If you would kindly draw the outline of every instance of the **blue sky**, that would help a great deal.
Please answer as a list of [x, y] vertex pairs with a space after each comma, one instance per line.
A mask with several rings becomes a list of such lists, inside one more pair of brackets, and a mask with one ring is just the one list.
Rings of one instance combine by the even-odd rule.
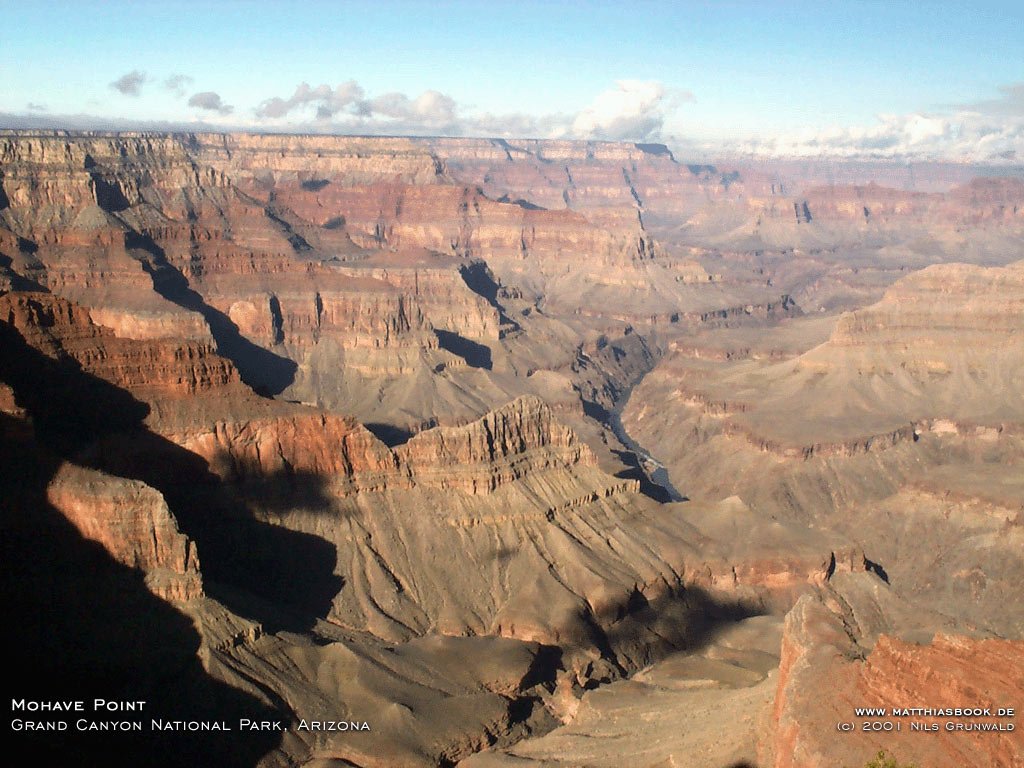
[[[893, 130], [927, 146], [943, 141], [963, 147], [975, 130], [982, 136], [1004, 133], [989, 149], [1016, 148], [1024, 67], [1024, 3], [870, 2], [387, 2], [156, 2], [4, 2], [0, 46], [0, 113], [58, 122], [72, 115], [141, 124], [158, 121], [276, 130], [564, 135], [777, 148], [857, 142], [891, 151]], [[982, 114], [965, 128], [962, 113]]]

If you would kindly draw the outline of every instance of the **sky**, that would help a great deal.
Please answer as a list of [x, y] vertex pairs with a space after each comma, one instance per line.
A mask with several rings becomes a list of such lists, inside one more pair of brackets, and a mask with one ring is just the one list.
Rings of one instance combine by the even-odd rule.
[[946, 2], [923, 0], [872, 2], [634, 2], [422, 1], [272, 2], [162, 0], [50, 2], [0, 0], [0, 127], [128, 128], [573, 138], [663, 142], [695, 152], [807, 156], [894, 157], [1021, 162], [1024, 158], [1024, 2]]

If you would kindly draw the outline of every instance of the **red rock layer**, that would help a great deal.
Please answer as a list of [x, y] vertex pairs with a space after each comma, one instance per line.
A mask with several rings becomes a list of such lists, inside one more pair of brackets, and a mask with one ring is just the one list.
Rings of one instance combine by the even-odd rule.
[[414, 482], [421, 486], [445, 489], [455, 488], [471, 493], [487, 493], [530, 472], [552, 467], [578, 465], [595, 466], [597, 461], [588, 447], [578, 439], [572, 430], [558, 423], [547, 405], [538, 398], [526, 395], [466, 426], [433, 429], [422, 432], [394, 451], [400, 462], [409, 467]]
[[[885, 600], [867, 606], [863, 601], [825, 596], [824, 600], [809, 596], [802, 598], [786, 618], [771, 740], [775, 768], [830, 768], [836, 765], [863, 765], [882, 749], [900, 762], [935, 768], [958, 768], [968, 765], [1014, 768], [1024, 764], [1024, 737], [1017, 717], [998, 716], [998, 708], [1012, 708], [1019, 714], [1024, 681], [1024, 641], [980, 638], [938, 633], [930, 642], [912, 643], [879, 632], [896, 620]], [[989, 710], [991, 714], [976, 716], [902, 714], [903, 709], [934, 710], [965, 708]], [[855, 708], [884, 708], [885, 715], [856, 716]], [[1005, 730], [979, 731], [971, 728], [1001, 726]]]
[[486, 494], [531, 472], [580, 464], [591, 467], [597, 462], [589, 449], [571, 430], [556, 422], [549, 407], [536, 397], [522, 397], [466, 426], [428, 429], [392, 451], [354, 420], [303, 409], [242, 420], [221, 421], [210, 426], [200, 423], [166, 432], [171, 439], [209, 462], [210, 469], [226, 481], [255, 480], [285, 473], [318, 477], [330, 483], [334, 493], [343, 496], [358, 492], [420, 488], [457, 489], [473, 494]]
[[197, 423], [167, 429], [167, 437], [208, 462], [210, 470], [226, 481], [258, 480], [282, 474], [305, 475], [339, 483], [341, 488], [352, 490], [374, 490], [382, 488], [389, 482], [401, 482], [398, 463], [387, 447], [353, 419], [315, 412], [304, 407], [254, 415], [247, 418], [224, 419], [211, 424]]
[[147, 586], [158, 596], [171, 600], [187, 600], [199, 597], [203, 594], [199, 560], [194, 543], [181, 533], [162, 495], [142, 482], [114, 477], [66, 463], [51, 482], [47, 490], [48, 501], [72, 523], [84, 537], [101, 543], [113, 558], [125, 565], [145, 572]]
[[830, 186], [807, 189], [803, 199], [796, 200], [793, 215], [807, 223], [814, 220], [833, 221], [843, 220], [864, 223], [889, 223], [903, 221], [928, 221], [975, 226], [988, 223], [1020, 223], [1024, 217], [1024, 181], [1012, 178], [979, 178], [945, 193], [926, 193], [883, 187], [873, 183], [865, 186]]
[[68, 356], [80, 364], [85, 371], [146, 397], [186, 396], [232, 386], [241, 387], [237, 371], [229, 361], [216, 355], [210, 345], [197, 342], [167, 340], [139, 341], [118, 338], [110, 331], [94, 324], [81, 306], [47, 293], [31, 292], [12, 292], [0, 297], [0, 319], [15, 328], [29, 343], [52, 357]]
[[[139, 341], [117, 338], [108, 330], [95, 326], [81, 307], [49, 294], [13, 292], [0, 297], [0, 316], [36, 347], [52, 357], [70, 356], [86, 371], [149, 401], [153, 410], [148, 421], [151, 427], [207, 461], [216, 474], [229, 481], [269, 477], [282, 472], [331, 478], [343, 492], [410, 486], [413, 482], [430, 487], [457, 487], [482, 494], [533, 469], [553, 464], [595, 463], [594, 457], [569, 429], [557, 423], [547, 405], [535, 397], [524, 397], [464, 427], [428, 430], [393, 452], [354, 420], [291, 404], [255, 397], [240, 383], [234, 367], [207, 347], [193, 342]], [[199, 400], [182, 400], [189, 395], [204, 395]]]
[[382, 184], [354, 187], [331, 184], [316, 191], [305, 190], [299, 183], [292, 186], [282, 184], [275, 188], [276, 199], [307, 220], [322, 226], [341, 215], [354, 241], [363, 247], [424, 248], [443, 254], [481, 257], [495, 263], [532, 257], [534, 267], [554, 273], [562, 272], [566, 263], [580, 265], [583, 258], [605, 264], [620, 264], [652, 256], [653, 245], [640, 226], [634, 213], [620, 228], [599, 228], [583, 215], [567, 210], [545, 210], [489, 200], [479, 189], [452, 185], [413, 186]]

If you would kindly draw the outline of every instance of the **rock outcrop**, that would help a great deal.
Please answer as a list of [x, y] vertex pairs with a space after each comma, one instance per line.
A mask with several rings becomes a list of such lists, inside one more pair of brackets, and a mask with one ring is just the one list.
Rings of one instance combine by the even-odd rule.
[[180, 532], [176, 522], [160, 493], [138, 481], [117, 478], [71, 465], [64, 465], [47, 488], [47, 500], [76, 527], [84, 537], [98, 542], [120, 563], [144, 572], [147, 586], [158, 596], [169, 600], [182, 601], [195, 599], [202, 595], [202, 579], [195, 544]]
[[55, 357], [66, 356], [74, 360], [84, 369], [117, 385], [149, 397], [184, 397], [219, 390], [241, 390], [241, 383], [236, 369], [229, 361], [216, 355], [211, 344], [170, 338], [142, 341], [120, 338], [112, 331], [94, 322], [84, 307], [48, 293], [36, 292], [15, 292], [0, 296], [0, 317], [34, 346]]
[[[1024, 745], [1015, 716], [998, 715], [1000, 708], [1013, 708], [1024, 681], [1020, 676], [1024, 642], [955, 634], [956, 627], [943, 627], [939, 615], [925, 616], [895, 599], [881, 582], [868, 575], [847, 579], [818, 597], [805, 596], [786, 618], [770, 748], [777, 768], [806, 768], [835, 765], [837, 761], [860, 766], [882, 750], [902, 761], [941, 768], [970, 764], [1009, 768], [1024, 759]], [[860, 708], [874, 710], [873, 715], [856, 714]], [[892, 632], [902, 632], [912, 639], [901, 639]], [[955, 713], [970, 708], [969, 716]]]

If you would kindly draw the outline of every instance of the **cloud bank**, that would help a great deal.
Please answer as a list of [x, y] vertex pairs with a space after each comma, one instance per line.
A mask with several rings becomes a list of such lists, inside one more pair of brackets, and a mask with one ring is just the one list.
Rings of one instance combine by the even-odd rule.
[[574, 136], [615, 140], [633, 139], [638, 141], [658, 137], [662, 130], [667, 114], [675, 111], [682, 102], [695, 100], [691, 93], [683, 91], [670, 91], [660, 82], [648, 81], [622, 80], [616, 82], [615, 87], [599, 94], [590, 105], [578, 113], [573, 119], [571, 131]]
[[706, 157], [716, 156], [830, 158], [857, 160], [914, 161], [942, 161], [1001, 164], [1024, 164], [1024, 81], [999, 86], [997, 98], [941, 105], [934, 110], [897, 114], [879, 114], [869, 124], [809, 128], [791, 133], [719, 140], [712, 138], [695, 139], [680, 131], [663, 133], [664, 140], [676, 149], [679, 154]]
[[293, 95], [289, 98], [273, 97], [263, 101], [255, 111], [257, 118], [282, 118], [297, 112], [301, 112], [304, 107], [310, 106], [315, 108], [316, 119], [327, 119], [346, 108], [361, 102], [365, 95], [363, 89], [352, 79], [333, 88], [325, 84], [312, 88], [305, 82], [298, 85]]
[[435, 134], [458, 136], [481, 135], [504, 137], [545, 137], [644, 141], [660, 137], [667, 116], [684, 102], [694, 100], [690, 93], [667, 89], [661, 82], [624, 80], [599, 95], [580, 112], [533, 115], [526, 113], [493, 114], [472, 112], [449, 95], [436, 90], [426, 90], [415, 97], [395, 91], [370, 97], [358, 82], [351, 80], [336, 85], [300, 83], [289, 97], [275, 96], [266, 99], [254, 110], [258, 125], [274, 128], [346, 133], [382, 133], [400, 135]]
[[[1024, 114], [1012, 112], [1004, 100], [990, 102], [998, 109], [960, 109], [947, 113], [914, 113], [902, 115], [879, 115], [873, 124], [864, 126], [833, 127], [815, 131], [806, 131], [795, 135], [746, 139], [716, 144], [713, 150], [739, 154], [799, 157], [827, 156], [852, 159], [919, 160], [945, 160], [969, 162], [1024, 162]], [[707, 152], [713, 148], [709, 143], [701, 148]]]

